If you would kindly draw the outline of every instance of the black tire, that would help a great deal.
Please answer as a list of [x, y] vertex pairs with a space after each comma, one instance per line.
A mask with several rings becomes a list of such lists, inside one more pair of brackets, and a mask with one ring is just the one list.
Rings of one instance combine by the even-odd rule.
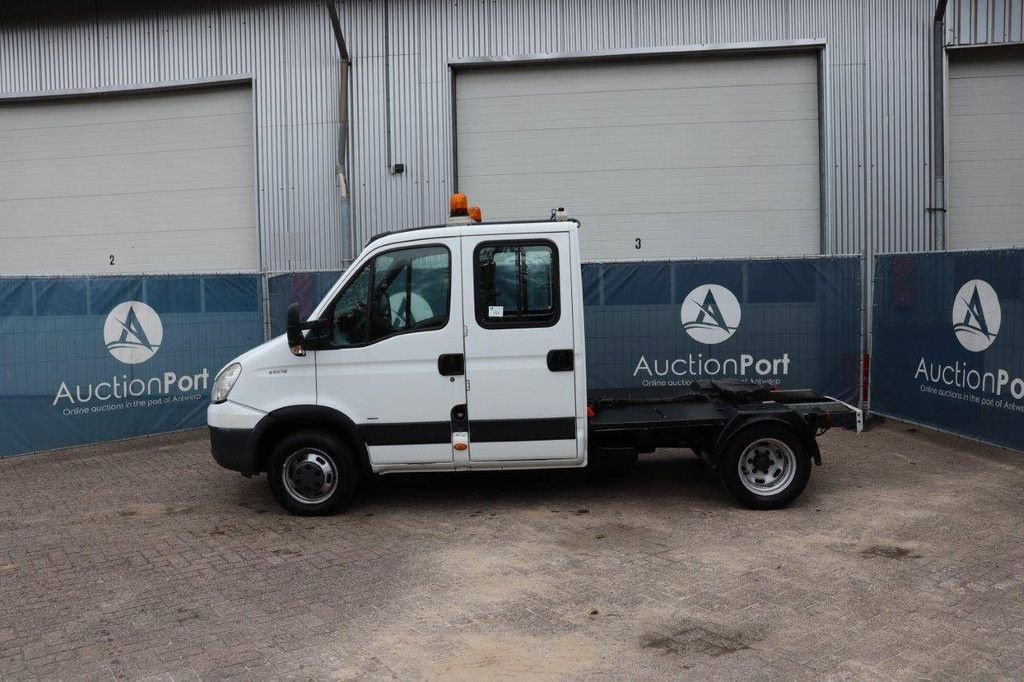
[[290, 513], [303, 516], [333, 514], [344, 508], [351, 500], [356, 490], [359, 474], [355, 459], [349, 446], [333, 434], [322, 431], [311, 430], [297, 432], [287, 436], [276, 445], [267, 461], [267, 473], [270, 489], [276, 500]]
[[[811, 460], [808, 449], [802, 440], [793, 430], [777, 424], [754, 424], [739, 431], [730, 441], [718, 461], [718, 473], [724, 487], [736, 500], [746, 506], [757, 509], [777, 509], [787, 506], [800, 495], [807, 485], [810, 476]], [[744, 468], [739, 464], [742, 457]]]

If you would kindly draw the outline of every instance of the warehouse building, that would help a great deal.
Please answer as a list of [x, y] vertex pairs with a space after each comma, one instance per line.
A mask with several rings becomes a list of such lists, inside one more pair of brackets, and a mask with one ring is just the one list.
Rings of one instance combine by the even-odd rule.
[[311, 270], [341, 268], [374, 233], [443, 221], [449, 193], [465, 191], [490, 219], [543, 215], [561, 205], [584, 222], [586, 260], [771, 256], [1024, 246], [1024, 0], [931, 0], [856, 2], [841, 0], [352, 0], [341, 2], [43, 2], [4, 3], [0, 17], [0, 274], [95, 274]]

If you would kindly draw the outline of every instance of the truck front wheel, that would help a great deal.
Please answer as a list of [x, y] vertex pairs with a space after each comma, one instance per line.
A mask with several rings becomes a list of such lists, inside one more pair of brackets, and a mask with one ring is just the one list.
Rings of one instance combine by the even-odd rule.
[[799, 496], [806, 486], [810, 476], [811, 460], [808, 450], [797, 434], [785, 427], [773, 424], [754, 425], [743, 429], [729, 442], [718, 463], [719, 475], [724, 486], [733, 497], [746, 506], [759, 509], [776, 509], [786, 506]]
[[319, 515], [335, 513], [345, 506], [354, 495], [358, 473], [351, 450], [333, 434], [317, 431], [303, 431], [287, 436], [278, 443], [267, 460], [267, 475], [270, 488], [276, 500], [291, 513], [299, 515]]

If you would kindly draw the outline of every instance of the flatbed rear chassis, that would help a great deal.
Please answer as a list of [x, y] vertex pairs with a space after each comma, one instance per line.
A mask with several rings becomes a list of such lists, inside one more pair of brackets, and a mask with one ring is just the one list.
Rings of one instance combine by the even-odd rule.
[[782, 425], [798, 434], [808, 447], [816, 464], [822, 463], [816, 437], [832, 426], [860, 431], [862, 427], [862, 411], [847, 403], [802, 389], [778, 390], [756, 384], [734, 381], [704, 381], [681, 387], [636, 390], [628, 389], [588, 391], [589, 440], [591, 456], [650, 452], [658, 448], [690, 447], [711, 466], [715, 466], [719, 456], [733, 435], [754, 424], [771, 422]]

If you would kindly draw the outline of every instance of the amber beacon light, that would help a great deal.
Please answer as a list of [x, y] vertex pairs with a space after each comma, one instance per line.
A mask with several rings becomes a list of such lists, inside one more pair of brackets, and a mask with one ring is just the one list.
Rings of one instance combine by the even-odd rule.
[[457, 193], [450, 196], [450, 216], [454, 217], [459, 216], [468, 216], [468, 201], [466, 195], [459, 193]]

